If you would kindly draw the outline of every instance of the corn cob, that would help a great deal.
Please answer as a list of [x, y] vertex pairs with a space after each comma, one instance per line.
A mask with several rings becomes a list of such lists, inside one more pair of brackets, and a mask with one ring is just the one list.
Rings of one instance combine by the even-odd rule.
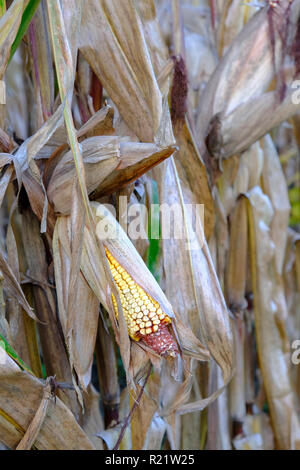
[[[139, 286], [111, 254], [107, 248], [105, 248], [106, 254], [111, 272], [119, 293], [123, 311], [128, 330], [129, 335], [133, 340], [137, 341], [141, 340], [157, 353], [162, 356], [169, 356], [174, 357], [178, 353], [178, 349], [173, 337], [168, 328], [171, 323], [170, 317], [163, 312], [159, 304]], [[115, 297], [112, 293], [112, 302], [117, 319], [118, 317], [118, 311], [117, 302]]]

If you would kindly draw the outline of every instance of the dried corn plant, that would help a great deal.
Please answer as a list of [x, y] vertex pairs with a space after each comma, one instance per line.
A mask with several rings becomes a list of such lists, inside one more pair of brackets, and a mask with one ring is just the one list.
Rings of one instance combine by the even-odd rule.
[[262, 449], [300, 449], [300, 201], [299, 197], [300, 99], [300, 0], [259, 1], [219, 0], [0, 0], [0, 441], [0, 449]]

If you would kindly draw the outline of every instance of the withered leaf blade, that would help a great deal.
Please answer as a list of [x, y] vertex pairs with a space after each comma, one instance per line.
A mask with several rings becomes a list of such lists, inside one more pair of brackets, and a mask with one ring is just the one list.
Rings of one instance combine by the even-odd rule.
[[[245, 112], [247, 112], [245, 101], [252, 112], [250, 121], [249, 113], [244, 122], [247, 128], [247, 135], [249, 122], [252, 124], [255, 113], [250, 104], [252, 100], [259, 100], [261, 95], [265, 92], [274, 74], [274, 64], [280, 64], [281, 51], [283, 47], [280, 32], [286, 25], [287, 15], [290, 19], [291, 28], [290, 35], [296, 35], [296, 24], [293, 19], [300, 17], [300, 4], [294, 1], [291, 7], [289, 0], [285, 0], [280, 3], [281, 14], [269, 12], [269, 8], [263, 9], [253, 16], [233, 41], [230, 47], [219, 63], [208, 83], [199, 102], [196, 131], [201, 153], [205, 153], [204, 141], [209, 131], [209, 125], [212, 120], [221, 113], [222, 117], [220, 121], [228, 115], [233, 113], [239, 106], [243, 106]], [[273, 17], [275, 31], [274, 48], [271, 47], [269, 14]], [[258, 133], [258, 137], [262, 135], [260, 127], [266, 124], [262, 118], [260, 123], [253, 124], [253, 131]], [[241, 140], [239, 133], [243, 127], [238, 125], [237, 119], [235, 129], [239, 129], [234, 140], [236, 147]], [[248, 145], [254, 142], [255, 138]], [[217, 145], [222, 141], [218, 140]]]
[[[0, 416], [6, 420], [9, 418], [16, 424], [19, 431], [24, 434], [35, 414], [43, 395], [43, 385], [39, 380], [25, 372], [22, 372], [12, 359], [7, 356], [4, 364], [0, 363]], [[70, 410], [57, 397], [56, 405], [52, 399], [48, 406], [48, 411], [44, 423], [35, 441], [35, 448], [40, 449], [56, 450], [63, 449], [80, 449], [93, 450], [94, 447], [91, 442], [76, 421]], [[10, 433], [8, 443], [9, 447], [16, 447], [19, 442], [19, 435]], [[6, 439], [5, 435], [1, 434], [1, 439]]]
[[[189, 321], [195, 336], [201, 339], [213, 357], [222, 369], [225, 383], [229, 381], [233, 368], [233, 340], [227, 307], [216, 274], [205, 238], [199, 214], [195, 217], [199, 217], [196, 232], [193, 227], [191, 209], [186, 204], [188, 194], [181, 185], [178, 176], [175, 163], [172, 158], [165, 165], [165, 171], [161, 188], [161, 203], [177, 203], [177, 218], [181, 215], [185, 233], [184, 237], [167, 238], [163, 239], [164, 247], [164, 262], [166, 277], [167, 295], [173, 299], [174, 307], [184, 322]], [[181, 406], [179, 410], [195, 410], [209, 403], [214, 397], [210, 397], [209, 399]], [[174, 190], [170, 193], [170, 188], [176, 188], [176, 198], [174, 198]], [[175, 270], [173, 264], [175, 258], [177, 269]], [[181, 285], [180, 291], [176, 286]], [[172, 193], [172, 202], [169, 198]]]
[[39, 321], [32, 309], [28, 303], [19, 283], [16, 278], [10, 266], [9, 266], [2, 253], [0, 251], [0, 268], [3, 274], [5, 281], [5, 285], [7, 290], [20, 304], [24, 309], [29, 316], [36, 321]]
[[59, 315], [72, 364], [76, 371], [79, 381], [84, 389], [87, 387], [91, 379], [91, 368], [96, 338], [99, 313], [99, 301], [80, 271], [77, 280], [76, 295], [72, 304], [72, 309], [69, 304], [70, 288], [71, 266], [71, 258], [72, 252], [70, 246], [71, 226], [70, 216], [67, 217], [59, 217], [56, 224], [53, 241], [54, 261], [55, 276], [57, 285], [57, 290], [59, 310]]
[[299, 448], [300, 428], [293, 397], [285, 348], [285, 344], [283, 340], [286, 335], [283, 316], [285, 307], [280, 299], [282, 288], [277, 279], [273, 264], [274, 260], [274, 245], [271, 239], [269, 227], [273, 216], [273, 210], [269, 198], [263, 193], [259, 187], [254, 187], [248, 194], [248, 208], [250, 232], [251, 265], [254, 295], [254, 303], [256, 334], [260, 363], [267, 397], [273, 424], [273, 428], [278, 447], [282, 449]]
[[[142, 141], [147, 142], [153, 141], [161, 120], [162, 110], [162, 102], [160, 93], [153, 70], [142, 27], [141, 21], [132, 0], [125, 0], [121, 3], [117, 0], [91, 0], [89, 7], [83, 9], [80, 40], [80, 49], [86, 59], [99, 78], [111, 98], [117, 106], [124, 119]], [[98, 44], [102, 45], [99, 49]]]
[[[298, 102], [294, 100], [295, 89], [288, 87], [284, 100], [280, 102], [277, 91], [270, 91], [241, 104], [228, 114], [221, 113], [216, 115], [213, 121], [211, 129], [208, 136], [208, 148], [214, 158], [227, 158], [248, 149], [251, 145], [281, 123], [299, 112], [300, 106]], [[269, 119], [264, 119], [267, 114]]]
[[107, 177], [91, 195], [91, 199], [95, 199], [112, 193], [118, 189], [123, 187], [134, 181], [151, 169], [172, 155], [176, 149], [176, 147], [161, 147], [156, 144], [140, 143], [125, 143], [121, 142], [120, 147], [120, 162], [117, 168], [113, 171]]
[[[115, 136], [96, 136], [85, 139], [81, 143], [83, 163], [85, 168], [85, 181], [88, 194], [95, 190], [119, 164], [120, 160], [119, 138]], [[54, 169], [48, 185], [47, 192], [49, 199], [54, 205], [55, 211], [64, 214], [69, 214], [71, 209], [73, 181], [76, 174], [75, 166], [72, 152], [70, 149], [60, 160]]]

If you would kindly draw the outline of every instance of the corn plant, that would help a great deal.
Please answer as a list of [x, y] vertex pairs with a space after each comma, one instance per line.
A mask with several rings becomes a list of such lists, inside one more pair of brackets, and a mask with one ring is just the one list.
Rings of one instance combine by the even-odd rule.
[[300, 0], [10, 0], [0, 1], [0, 449], [94, 450], [179, 449], [300, 449], [300, 235], [299, 197], [300, 97]]

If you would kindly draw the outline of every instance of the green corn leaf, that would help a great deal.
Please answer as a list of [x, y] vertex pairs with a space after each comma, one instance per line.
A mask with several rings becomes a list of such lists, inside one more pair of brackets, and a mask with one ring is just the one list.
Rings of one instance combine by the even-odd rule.
[[6, 0], [0, 0], [0, 16], [1, 18], [4, 14], [6, 10]]
[[32, 375], [34, 375], [30, 368], [27, 366], [17, 354], [13, 348], [10, 345], [3, 337], [0, 333], [0, 348], [1, 348], [18, 364], [22, 370], [24, 370]]
[[[42, 0], [30, 0], [27, 5], [23, 13], [21, 23], [18, 32], [14, 41], [11, 48], [10, 57], [9, 62], [10, 62], [19, 45], [23, 38], [27, 30], [35, 12], [39, 5], [41, 1]], [[1, 11], [1, 2], [0, 4], [0, 13]], [[1, 17], [1, 12], [0, 15]]]
[[[149, 269], [155, 277], [158, 282], [159, 280], [159, 275], [157, 269], [157, 263], [159, 254], [160, 246], [160, 219], [159, 200], [157, 184], [153, 179], [152, 181], [152, 199], [151, 204], [152, 204], [148, 219], [148, 232], [149, 246], [147, 256], [147, 265]], [[156, 227], [159, 226], [159, 239], [152, 238], [151, 227]]]

